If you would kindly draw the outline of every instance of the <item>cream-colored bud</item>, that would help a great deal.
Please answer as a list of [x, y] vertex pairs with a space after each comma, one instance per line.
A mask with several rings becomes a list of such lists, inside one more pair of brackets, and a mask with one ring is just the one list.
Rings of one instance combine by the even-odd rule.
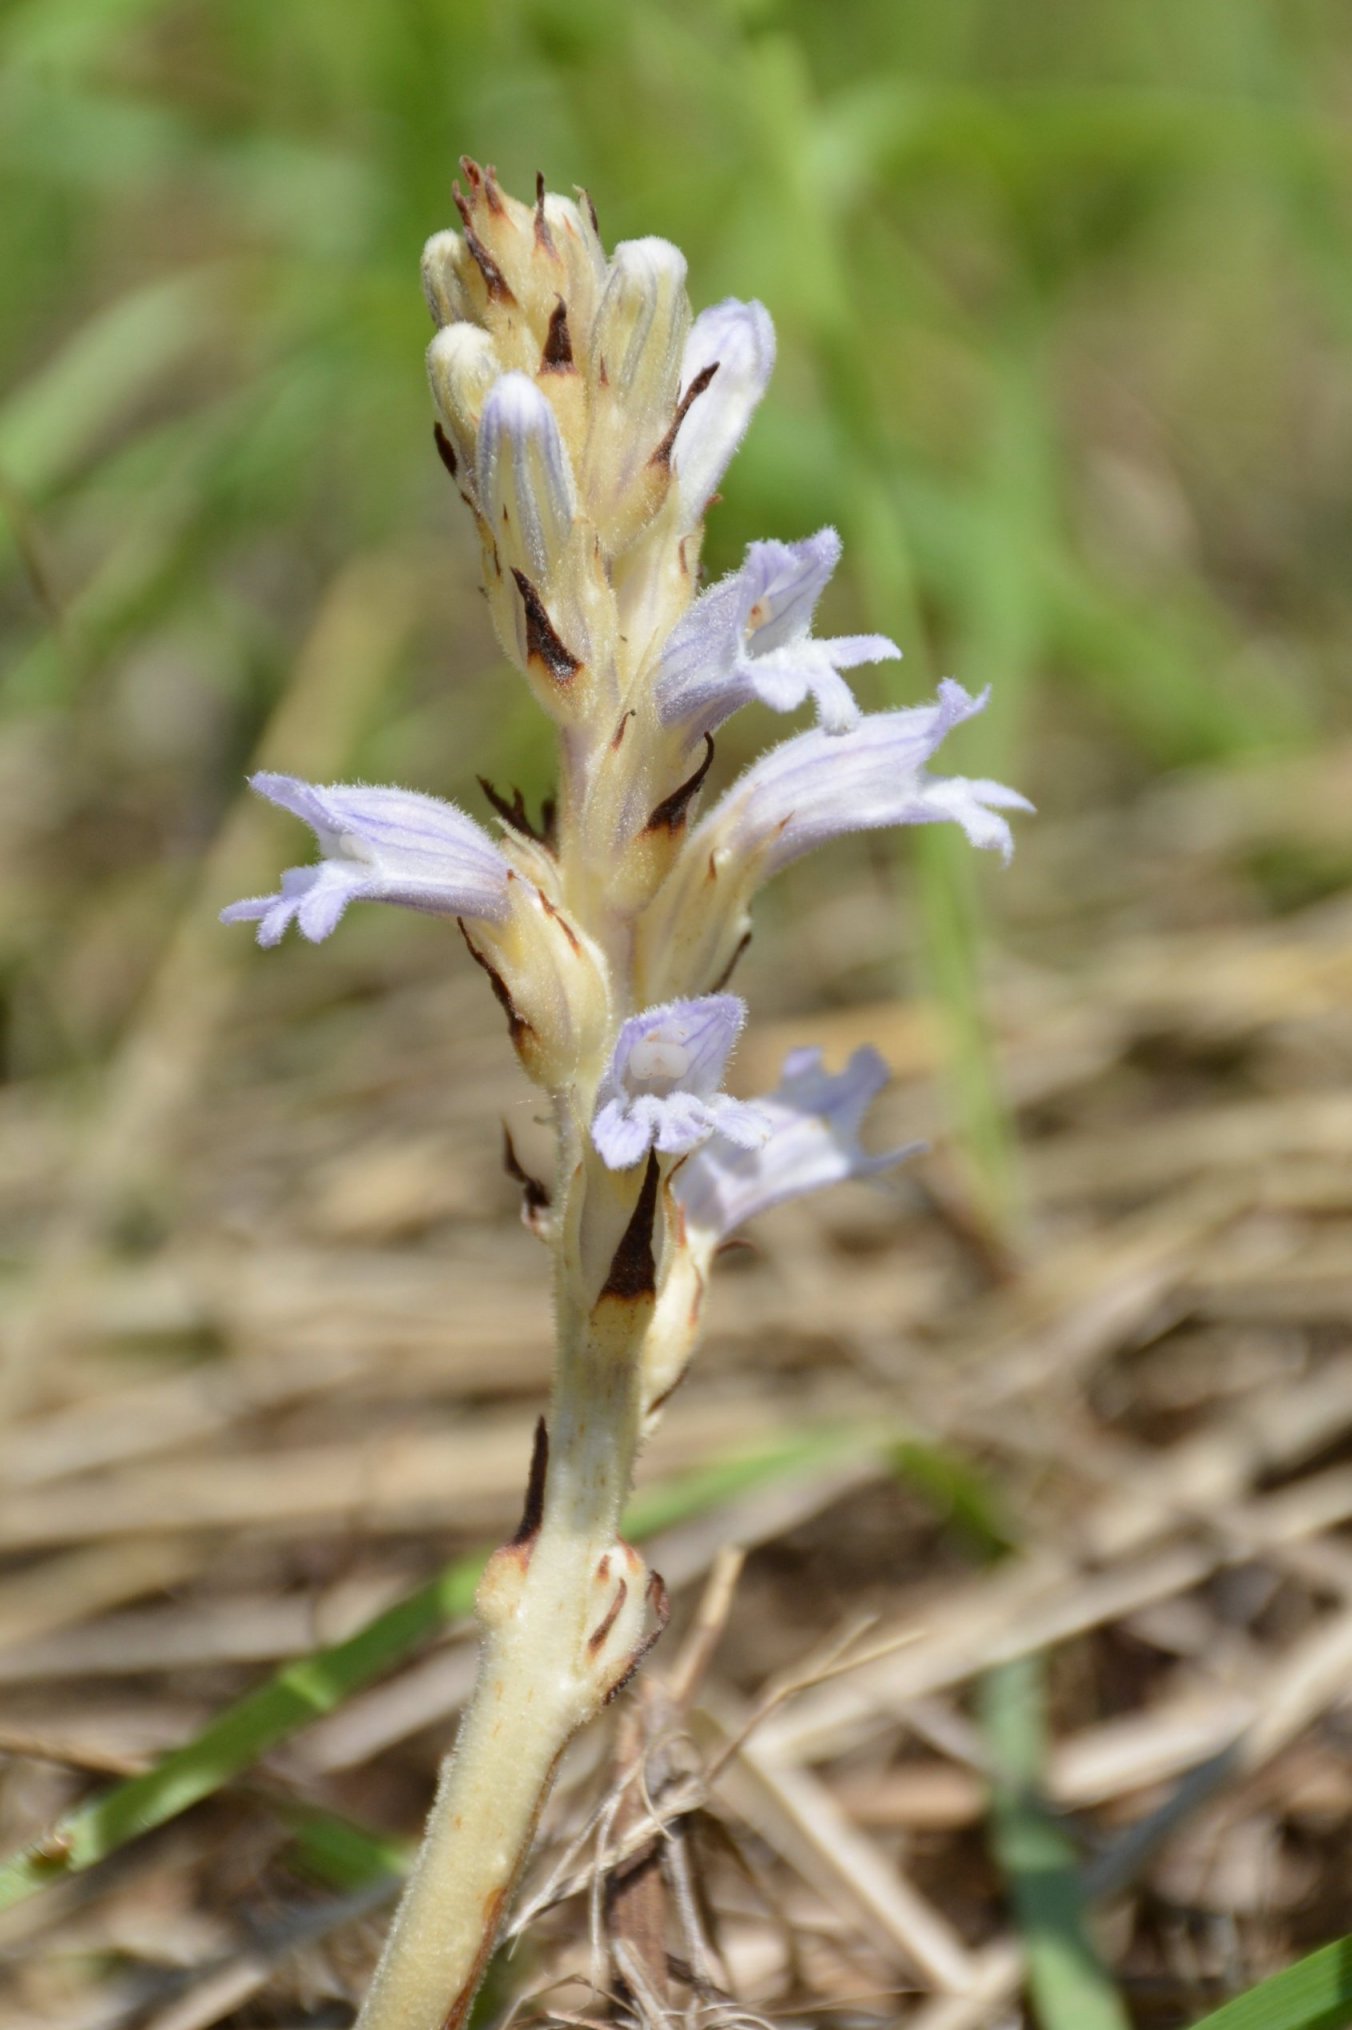
[[614, 554], [629, 544], [662, 504], [672, 479], [662, 448], [675, 410], [682, 354], [690, 326], [690, 308], [685, 289], [686, 262], [677, 248], [659, 238], [624, 242], [616, 248], [592, 331], [589, 354], [593, 409], [585, 462], [585, 491], [607, 545]]
[[544, 228], [536, 233], [540, 262], [548, 271], [547, 279], [566, 305], [574, 353], [581, 361], [587, 358], [598, 303], [605, 284], [607, 268], [605, 252], [588, 212], [570, 199], [553, 193], [545, 193], [536, 213]]
[[489, 333], [477, 326], [457, 321], [440, 330], [432, 340], [427, 355], [429, 379], [438, 411], [463, 467], [471, 477], [474, 473], [480, 417], [492, 386], [504, 370]]
[[474, 955], [489, 974], [507, 1017], [514, 1047], [529, 1077], [549, 1090], [560, 1090], [576, 1076], [579, 1066], [594, 1059], [606, 1034], [610, 1002], [605, 961], [591, 940], [532, 882], [515, 876], [509, 883], [510, 914], [504, 925], [477, 922], [464, 933]]
[[592, 335], [591, 354], [596, 381], [611, 387], [622, 401], [646, 408], [664, 419], [674, 404], [681, 359], [690, 322], [690, 308], [685, 289], [687, 263], [678, 248], [661, 238], [650, 237], [621, 243], [615, 248]]
[[465, 187], [456, 186], [456, 201], [464, 226], [464, 242], [472, 267], [463, 277], [474, 317], [491, 331], [505, 367], [532, 372], [538, 367], [558, 293], [557, 262], [548, 261], [541, 243], [538, 211], [503, 192], [493, 169], [462, 158]]
[[458, 322], [474, 322], [472, 293], [467, 285], [468, 270], [472, 264], [468, 248], [462, 236], [450, 229], [431, 235], [424, 248], [421, 265], [423, 292], [433, 319], [439, 328]]

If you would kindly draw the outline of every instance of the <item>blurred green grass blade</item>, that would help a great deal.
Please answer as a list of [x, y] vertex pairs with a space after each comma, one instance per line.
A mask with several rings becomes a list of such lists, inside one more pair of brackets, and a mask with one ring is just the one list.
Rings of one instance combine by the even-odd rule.
[[27, 179], [31, 190], [74, 192], [92, 206], [140, 192], [153, 195], [170, 178], [183, 176], [202, 152], [192, 126], [173, 109], [121, 93], [60, 85], [41, 67], [26, 70], [12, 69], [0, 79], [0, 160]]
[[344, 1642], [295, 1661], [221, 1714], [191, 1741], [163, 1758], [155, 1767], [120, 1784], [62, 1817], [43, 1843], [0, 1866], [0, 1909], [20, 1901], [57, 1877], [80, 1871], [206, 1798], [308, 1722], [337, 1708], [347, 1696], [439, 1629], [470, 1611], [483, 1560], [479, 1555], [458, 1560]]
[[95, 314], [64, 343], [57, 354], [9, 395], [0, 409], [0, 466], [10, 483], [29, 493], [43, 493], [85, 462], [100, 436], [111, 430], [135, 403], [159, 389], [168, 375], [210, 338], [234, 265], [222, 261], [129, 291]]
[[[311, 1721], [338, 1708], [346, 1698], [471, 1609], [485, 1554], [475, 1552], [457, 1560], [346, 1640], [291, 1663], [226, 1710], [192, 1740], [163, 1758], [157, 1765], [65, 1814], [35, 1845], [0, 1864], [0, 1910], [22, 1901], [54, 1880], [88, 1868], [214, 1793]], [[828, 1461], [848, 1451], [868, 1450], [887, 1443], [887, 1432], [840, 1427], [716, 1462], [645, 1492], [631, 1506], [627, 1528], [640, 1537], [710, 1509], [765, 1482]]]
[[[789, 211], [803, 317], [811, 320], [818, 369], [837, 430], [836, 454], [847, 549], [870, 625], [900, 638], [907, 659], [905, 682], [908, 701], [932, 688], [910, 543], [889, 482], [897, 458], [883, 439], [869, 397], [871, 377], [866, 334], [851, 310], [854, 292], [840, 255], [840, 226], [831, 188], [813, 174], [822, 150], [816, 136], [824, 120], [802, 52], [790, 37], [774, 35], [753, 44], [747, 52], [748, 96], [764, 161], [768, 215]], [[974, 1189], [988, 1220], [1003, 1234], [1015, 1223], [1017, 1192], [1013, 1139], [998, 1082], [981, 993], [979, 955], [984, 932], [969, 848], [937, 825], [921, 836], [917, 847], [918, 883], [931, 986], [942, 1012], [947, 1076], [960, 1142], [970, 1162]]]
[[29, 0], [12, 8], [0, 34], [0, 52], [11, 65], [58, 66], [88, 62], [147, 18], [171, 12], [172, 0]]
[[1348, 1935], [1324, 1947], [1199, 2020], [1192, 2030], [1348, 2030], [1352, 2023], [1352, 1935]]
[[980, 1689], [980, 1708], [992, 1775], [992, 1846], [1010, 1889], [1026, 1954], [1028, 1987], [1040, 2030], [1130, 2030], [1130, 2019], [1089, 1938], [1073, 1848], [1039, 1796], [1046, 1764], [1044, 1658], [1028, 1655], [987, 1672]]
[[1017, 1536], [1007, 1517], [997, 1489], [981, 1469], [950, 1447], [927, 1439], [906, 1437], [896, 1444], [892, 1454], [895, 1473], [953, 1529], [982, 1561], [992, 1563], [1017, 1548]]
[[1343, 152], [1345, 138], [1332, 120], [1276, 97], [1261, 99], [1235, 89], [1206, 91], [1059, 81], [998, 91], [906, 75], [885, 75], [853, 83], [835, 96], [829, 143], [850, 184], [935, 164], [996, 176], [1009, 188], [1022, 178], [1057, 179], [1078, 172], [1213, 172], [1217, 166], [1275, 169], [1320, 166]]
[[1042, 635], [1055, 660], [1073, 667], [1077, 681], [1097, 691], [1130, 736], [1153, 758], [1172, 764], [1298, 741], [1312, 730], [1298, 694], [1244, 662], [1224, 614], [1197, 584], [1148, 600], [1089, 573], [1067, 545], [1013, 517], [992, 526], [992, 502], [916, 463], [893, 475], [892, 490], [919, 568], [947, 600], [961, 601], [972, 555], [981, 553], [998, 537], [1022, 554], [1024, 575], [1040, 606]]
[[278, 1814], [293, 1832], [292, 1859], [301, 1869], [330, 1887], [346, 1892], [356, 1891], [405, 1873], [411, 1861], [413, 1848], [382, 1837], [342, 1815], [313, 1806], [282, 1803]]

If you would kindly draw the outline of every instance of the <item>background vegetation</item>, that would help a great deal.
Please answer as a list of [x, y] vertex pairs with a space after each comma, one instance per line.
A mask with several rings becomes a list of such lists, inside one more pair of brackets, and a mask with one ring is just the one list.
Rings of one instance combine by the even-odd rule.
[[[779, 1010], [851, 1006], [923, 989], [944, 1011], [937, 1061], [958, 1146], [949, 1211], [1003, 1274], [1055, 1229], [1013, 1150], [989, 984], [1064, 962], [1090, 1005], [1103, 955], [1068, 924], [1067, 897], [1095, 861], [1123, 937], [1146, 927], [1160, 894], [1203, 951], [1216, 922], [1341, 924], [1352, 871], [1344, 791], [1309, 773], [1347, 750], [1352, 629], [1352, 36], [1344, 9], [1312, 0], [1044, 0], [1032, 9], [986, 0], [498, 0], [10, 0], [0, 11], [0, 360], [0, 1033], [15, 1414], [52, 1414], [88, 1380], [47, 1364], [53, 1305], [76, 1270], [173, 1247], [185, 1155], [174, 1134], [252, 992], [251, 956], [213, 929], [213, 906], [267, 873], [290, 834], [240, 812], [241, 779], [257, 754], [304, 772], [402, 781], [477, 806], [476, 772], [544, 792], [550, 763], [537, 718], [496, 660], [466, 528], [432, 451], [416, 261], [425, 235], [453, 218], [449, 184], [462, 151], [495, 163], [507, 188], [587, 186], [609, 241], [657, 231], [686, 249], [696, 305], [735, 292], [770, 305], [782, 347], [774, 385], [709, 527], [708, 570], [730, 568], [749, 537], [840, 525], [847, 554], [834, 617], [893, 634], [907, 660], [864, 676], [870, 703], [921, 699], [944, 670], [995, 693], [961, 763], [1026, 787], [1058, 841], [1022, 880], [1011, 941], [1003, 891], [937, 834], [908, 845], [916, 916], [831, 917], [842, 864], [805, 869], [770, 900], [761, 986]], [[352, 1010], [427, 961], [405, 924], [353, 921], [338, 991]], [[308, 954], [285, 970], [265, 1065], [296, 1068], [284, 1018], [319, 993]], [[1213, 812], [1253, 797], [1264, 823], [1227, 822], [1224, 872], [1192, 862]], [[995, 1682], [991, 1756], [1039, 1756]], [[1020, 1875], [1018, 1809], [996, 1824], [1001, 1866]], [[1349, 1043], [1331, 1015], [1322, 1072], [1336, 1089]], [[858, 857], [886, 903], [893, 869], [872, 845]], [[1147, 898], [1120, 892], [1135, 853], [1148, 867]], [[1230, 1063], [1216, 1105], [1257, 1087]], [[1171, 1058], [1161, 1109], [1193, 1089]], [[1280, 1056], [1267, 1088], [1310, 1081]], [[350, 1070], [350, 1029], [319, 1035]], [[240, 1766], [276, 1737], [241, 1735]], [[134, 1829], [119, 1819], [89, 1861]]]
[[[461, 151], [495, 160], [508, 186], [586, 184], [613, 239], [657, 229], [687, 248], [697, 295], [758, 294], [774, 307], [783, 364], [708, 541], [715, 572], [758, 530], [845, 526], [857, 605], [907, 641], [901, 693], [922, 696], [937, 665], [996, 687], [986, 741], [1041, 797], [1082, 808], [1163, 766], [1316, 737], [1345, 711], [1351, 286], [1347, 206], [1349, 39], [1337, 8], [1230, 0], [1102, 6], [692, 4], [289, 1], [33, 0], [3, 13], [3, 409], [5, 708], [15, 786], [7, 801], [9, 1068], [20, 1077], [100, 1056], [127, 1015], [169, 907], [236, 788], [326, 584], [361, 558], [439, 549], [458, 593], [470, 573], [465, 533], [427, 449], [423, 308], [409, 281], [425, 233], [452, 215], [448, 184]], [[364, 770], [466, 789], [469, 758], [545, 770], [525, 701], [492, 679], [491, 638], [471, 599], [389, 619], [404, 638], [350, 756]], [[121, 956], [95, 994], [65, 992], [62, 927], [96, 915]], [[51, 771], [62, 783], [57, 810], [32, 808]]]

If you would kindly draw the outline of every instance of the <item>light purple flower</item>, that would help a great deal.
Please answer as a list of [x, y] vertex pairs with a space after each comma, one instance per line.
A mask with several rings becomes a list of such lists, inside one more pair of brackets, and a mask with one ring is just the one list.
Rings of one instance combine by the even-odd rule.
[[661, 720], [686, 727], [692, 740], [712, 731], [741, 706], [756, 698], [779, 712], [793, 711], [811, 695], [823, 730], [834, 735], [854, 729], [860, 721], [859, 709], [839, 670], [899, 657], [900, 649], [880, 634], [813, 640], [810, 630], [815, 607], [840, 558], [841, 541], [834, 529], [826, 528], [795, 544], [767, 541], [750, 544], [742, 569], [702, 594], [673, 631], [663, 651], [655, 689]]
[[435, 914], [501, 921], [508, 915], [509, 864], [487, 833], [457, 807], [430, 796], [401, 789], [355, 785], [315, 786], [288, 775], [260, 772], [250, 779], [253, 790], [304, 820], [314, 832], [323, 856], [317, 864], [285, 870], [278, 893], [238, 901], [221, 911], [222, 922], [259, 921], [258, 944], [276, 946], [292, 921], [314, 943], [329, 937], [350, 902], [362, 899], [387, 901]]
[[681, 388], [685, 394], [709, 368], [716, 368], [704, 390], [696, 396], [673, 441], [672, 458], [685, 526], [692, 527], [703, 514], [745, 432], [768, 383], [775, 359], [775, 333], [769, 314], [761, 303], [729, 299], [702, 312], [691, 328], [682, 357]]
[[550, 401], [527, 374], [509, 371], [495, 381], [485, 401], [479, 425], [476, 461], [476, 486], [481, 510], [495, 540], [505, 544], [509, 561], [519, 564], [538, 585], [549, 579], [569, 539], [576, 510], [576, 491], [568, 457]]
[[691, 864], [702, 865], [710, 850], [744, 861], [756, 860], [765, 879], [813, 847], [853, 830], [955, 820], [975, 846], [999, 849], [1007, 860], [1012, 852], [1012, 835], [1001, 810], [1033, 808], [1018, 792], [991, 781], [929, 777], [923, 769], [951, 729], [984, 708], [987, 694], [973, 700], [954, 680], [943, 680], [934, 705], [866, 715], [854, 731], [836, 738], [817, 727], [777, 746], [749, 768], [697, 828], [686, 848]]
[[873, 1156], [860, 1146], [859, 1131], [871, 1103], [889, 1079], [888, 1067], [876, 1050], [864, 1045], [854, 1053], [843, 1073], [825, 1073], [820, 1049], [797, 1049], [786, 1058], [778, 1088], [755, 1104], [770, 1124], [769, 1137], [756, 1149], [741, 1148], [719, 1134], [707, 1141], [673, 1173], [673, 1192], [684, 1211], [691, 1238], [707, 1247], [715, 1246], [749, 1220], [776, 1205], [846, 1179], [868, 1177], [891, 1168], [924, 1147], [918, 1143]]
[[665, 1154], [686, 1154], [717, 1131], [737, 1147], [752, 1148], [765, 1139], [769, 1127], [758, 1110], [719, 1091], [730, 1052], [745, 1018], [745, 1005], [736, 995], [718, 994], [690, 1000], [678, 1000], [642, 1011], [624, 1022], [598, 1092], [591, 1137], [608, 1167], [626, 1170], [639, 1162], [651, 1146]]

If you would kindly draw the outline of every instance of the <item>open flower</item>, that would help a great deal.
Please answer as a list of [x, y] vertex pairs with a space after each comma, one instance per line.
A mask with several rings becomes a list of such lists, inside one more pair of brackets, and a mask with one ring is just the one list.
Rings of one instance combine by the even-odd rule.
[[778, 1087], [755, 1103], [759, 1115], [770, 1127], [765, 1140], [752, 1149], [718, 1134], [707, 1141], [676, 1170], [672, 1184], [694, 1246], [706, 1254], [753, 1217], [779, 1204], [849, 1178], [869, 1177], [894, 1166], [924, 1146], [916, 1143], [876, 1155], [864, 1151], [858, 1133], [871, 1104], [888, 1080], [888, 1068], [877, 1051], [865, 1045], [856, 1051], [843, 1072], [829, 1075], [823, 1068], [820, 1049], [797, 1049], [786, 1058]]
[[288, 775], [260, 771], [249, 780], [256, 792], [300, 818], [312, 828], [323, 856], [317, 864], [287, 869], [277, 893], [236, 901], [221, 912], [222, 922], [257, 921], [259, 945], [276, 946], [293, 921], [307, 939], [318, 943], [329, 936], [352, 900], [382, 900], [434, 914], [502, 922], [508, 915], [509, 864], [487, 833], [457, 807], [430, 796], [395, 788], [352, 785], [315, 786]]
[[765, 879], [817, 845], [855, 830], [950, 820], [959, 823], [973, 845], [997, 849], [1007, 861], [1013, 853], [1012, 834], [1001, 810], [1032, 808], [1022, 795], [995, 782], [956, 777], [932, 778], [924, 768], [952, 729], [984, 708], [987, 693], [973, 699], [957, 682], [945, 679], [934, 705], [870, 714], [843, 740], [814, 729], [776, 746], [744, 773], [701, 825], [690, 845], [725, 849], [732, 858], [763, 858]]
[[720, 1091], [728, 1058], [745, 1017], [745, 1005], [737, 996], [722, 994], [672, 1002], [645, 1010], [624, 1022], [599, 1089], [591, 1136], [605, 1163], [612, 1169], [632, 1168], [652, 1146], [663, 1154], [685, 1154], [717, 1132], [738, 1148], [754, 1148], [765, 1139], [770, 1127], [757, 1108]]
[[858, 725], [861, 712], [839, 671], [861, 664], [899, 658], [901, 652], [886, 636], [860, 635], [814, 640], [810, 632], [815, 607], [838, 562], [842, 544], [835, 530], [826, 528], [795, 544], [767, 541], [750, 544], [742, 569], [702, 594], [672, 632], [661, 657], [655, 694], [663, 723], [682, 725], [692, 740], [712, 731], [741, 706], [756, 698], [777, 711], [790, 712], [812, 697], [823, 730], [837, 735]]
[[928, 775], [925, 768], [951, 729], [983, 708], [986, 695], [974, 699], [952, 680], [944, 680], [934, 705], [866, 715], [855, 730], [837, 737], [815, 727], [771, 749], [740, 776], [692, 832], [643, 927], [641, 951], [646, 991], [659, 993], [678, 983], [721, 983], [748, 929], [747, 907], [755, 888], [809, 850], [853, 831], [898, 825], [956, 821], [973, 844], [1012, 855], [1013, 838], [1003, 811], [1032, 809], [1024, 796], [994, 781]]

